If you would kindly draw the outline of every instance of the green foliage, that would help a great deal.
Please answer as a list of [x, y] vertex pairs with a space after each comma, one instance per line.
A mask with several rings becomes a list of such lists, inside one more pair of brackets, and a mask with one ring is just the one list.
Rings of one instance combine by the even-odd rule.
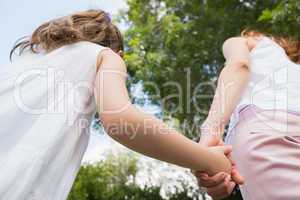
[[135, 178], [137, 171], [137, 159], [131, 155], [123, 155], [115, 156], [112, 154], [107, 157], [106, 160], [95, 164], [82, 166], [76, 179], [75, 183], [69, 196], [68, 200], [137, 200], [147, 199], [152, 200], [158, 200], [162, 199], [159, 194], [161, 188], [155, 187], [141, 189], [135, 182]]
[[[161, 186], [152, 186], [140, 187], [136, 182], [135, 178], [138, 171], [137, 164], [137, 158], [131, 155], [125, 154], [115, 155], [109, 154], [106, 160], [94, 164], [90, 164], [82, 166], [67, 200], [164, 200], [160, 195]], [[169, 200], [196, 200], [200, 198], [197, 196], [193, 197], [189, 197], [188, 190], [179, 190], [173, 194], [169, 194]]]
[[194, 138], [198, 135], [195, 125], [199, 125], [202, 120], [206, 117], [214, 92], [215, 86], [214, 82], [224, 62], [221, 50], [222, 44], [226, 38], [238, 35], [245, 28], [250, 27], [258, 29], [267, 30], [271, 29], [272, 25], [267, 19], [273, 18], [273, 10], [282, 4], [278, 1], [270, 0], [261, 1], [247, 0], [240, 1], [236, 0], [221, 1], [215, 0], [191, 0], [187, 1], [181, 0], [128, 0], [129, 10], [120, 16], [122, 21], [128, 24], [129, 28], [125, 35], [126, 43], [126, 54], [125, 58], [127, 62], [130, 74], [135, 82], [143, 81], [146, 94], [148, 94], [153, 103], [160, 105], [162, 108], [164, 116], [170, 116], [179, 120], [180, 124], [179, 128], [184, 131], [187, 136]]
[[259, 19], [259, 21], [263, 22], [269, 25], [269, 27], [267, 31], [277, 34], [285, 36], [291, 36], [295, 37], [299, 39], [300, 37], [300, 1], [298, 0], [288, 0], [286, 1], [279, 1], [279, 2], [276, 7], [271, 10], [267, 9], [264, 11]]

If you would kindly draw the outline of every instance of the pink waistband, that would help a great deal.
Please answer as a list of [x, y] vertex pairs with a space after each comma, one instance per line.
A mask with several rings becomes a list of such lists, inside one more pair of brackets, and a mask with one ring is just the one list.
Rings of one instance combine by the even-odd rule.
[[275, 116], [276, 112], [277, 114], [281, 114], [286, 113], [284, 114], [299, 116], [300, 118], [300, 113], [295, 111], [279, 109], [275, 110], [269, 109], [262, 109], [254, 105], [249, 105], [243, 108], [239, 111], [239, 115], [247, 116], [247, 118], [255, 117], [257, 114], [270, 113], [268, 114], [273, 113]]
[[250, 129], [258, 129], [259, 126], [261, 130], [262, 129], [265, 130], [281, 132], [286, 133], [292, 133], [298, 135], [300, 134], [300, 113], [294, 112], [295, 111], [279, 110], [272, 110], [262, 109], [254, 105], [249, 105], [244, 108], [239, 112], [239, 116], [240, 118], [239, 123], [248, 122], [252, 125], [249, 126]]

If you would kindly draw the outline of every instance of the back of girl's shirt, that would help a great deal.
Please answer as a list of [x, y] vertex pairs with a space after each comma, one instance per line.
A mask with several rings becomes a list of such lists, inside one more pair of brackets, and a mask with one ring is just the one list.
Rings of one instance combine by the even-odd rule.
[[71, 187], [88, 143], [89, 135], [89, 126], [95, 111], [95, 105], [93, 91], [96, 72], [96, 63], [98, 55], [104, 47], [88, 42], [78, 42], [78, 43], [62, 47], [47, 53], [41, 53], [35, 54], [27, 50], [11, 64], [1, 68], [0, 81], [0, 125], [0, 167], [1, 171], [0, 179], [5, 181], [0, 181], [0, 198], [13, 200], [28, 199], [58, 200], [65, 199]]

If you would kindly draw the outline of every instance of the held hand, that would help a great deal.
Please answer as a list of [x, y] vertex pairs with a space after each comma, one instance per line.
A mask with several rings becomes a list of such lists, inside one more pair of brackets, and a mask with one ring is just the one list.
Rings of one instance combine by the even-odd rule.
[[216, 175], [210, 177], [205, 173], [198, 172], [194, 173], [198, 181], [199, 186], [207, 188], [207, 193], [214, 199], [222, 199], [228, 197], [233, 191], [237, 183], [238, 184], [243, 184], [244, 180], [244, 178], [240, 175], [236, 169], [235, 163], [234, 163], [229, 154], [229, 161], [230, 159], [232, 165], [231, 176], [228, 174], [224, 172], [217, 173]]
[[195, 175], [197, 178], [199, 186], [207, 188], [207, 193], [214, 199], [222, 199], [227, 197], [231, 194], [235, 187], [235, 182], [231, 181], [230, 175], [226, 174], [228, 173], [221, 172], [211, 177], [210, 177], [206, 174], [198, 172], [196, 172]]
[[228, 160], [228, 156], [231, 152], [233, 147], [229, 146], [216, 146], [214, 147], [209, 147], [209, 150], [212, 154], [215, 164], [209, 167], [208, 171], [205, 172], [210, 175], [214, 175], [220, 171], [225, 172], [229, 175], [231, 174], [231, 163], [229, 159]]
[[[224, 146], [224, 144], [220, 137], [213, 135], [204, 135], [204, 137], [202, 137], [199, 143], [204, 146], [210, 147], [217, 146]], [[232, 166], [231, 171], [231, 177], [233, 181], [237, 184], [241, 184], [240, 185], [244, 183], [244, 178], [241, 176], [236, 167], [236, 164], [232, 158], [231, 150], [229, 153], [225, 154], [230, 161]], [[205, 180], [204, 180], [201, 182], [205, 182]]]
[[[229, 174], [222, 172], [210, 177], [205, 173], [197, 172], [194, 173], [198, 181], [200, 187], [206, 187], [207, 189], [208, 194], [214, 198], [215, 199], [219, 199], [224, 198], [230, 195], [232, 192], [236, 184], [243, 184], [244, 180], [244, 179], [239, 173], [236, 168], [236, 166], [234, 162], [231, 157], [231, 153], [230, 152], [227, 156], [231, 163], [231, 177]], [[221, 138], [216, 135], [213, 135], [206, 134], [202, 135], [201, 140], [199, 143], [203, 145], [208, 147], [215, 146], [224, 146], [224, 144]]]

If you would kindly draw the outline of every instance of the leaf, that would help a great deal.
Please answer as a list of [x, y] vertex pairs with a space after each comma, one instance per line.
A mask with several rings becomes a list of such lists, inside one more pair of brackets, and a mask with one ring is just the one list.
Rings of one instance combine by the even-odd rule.
[[261, 16], [259, 17], [258, 21], [268, 21], [272, 20], [273, 15], [272, 11], [268, 10], [270, 9], [265, 9], [267, 10], [264, 10]]

